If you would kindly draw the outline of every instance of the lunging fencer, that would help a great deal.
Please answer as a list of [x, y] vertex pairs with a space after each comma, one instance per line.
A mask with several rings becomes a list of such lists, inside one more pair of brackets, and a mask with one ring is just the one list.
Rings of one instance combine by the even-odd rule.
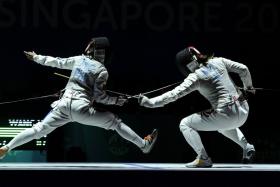
[[141, 94], [139, 101], [140, 105], [150, 108], [162, 107], [167, 104], [176, 100], [196, 90], [210, 102], [212, 108], [198, 113], [193, 114], [181, 120], [179, 127], [184, 137], [190, 146], [193, 148], [197, 155], [196, 159], [192, 162], [186, 164], [186, 167], [212, 167], [213, 164], [211, 159], [208, 155], [203, 145], [200, 137], [197, 131], [217, 131], [236, 143], [243, 149], [243, 155], [242, 162], [247, 163], [251, 162], [255, 153], [255, 149], [253, 145], [248, 142], [239, 128], [244, 124], [247, 119], [249, 112], [249, 107], [245, 97], [242, 94], [235, 86], [228, 72], [238, 73], [243, 83], [244, 90], [255, 93], [252, 83], [251, 75], [247, 67], [243, 64], [235, 62], [225, 58], [221, 58], [213, 57], [213, 55], [203, 55], [195, 47], [189, 47], [177, 53], [176, 57], [176, 61], [179, 66], [180, 71], [187, 77], [181, 84], [172, 90], [165, 93], [159, 96], [151, 98], [151, 99]]
[[85, 54], [78, 56], [67, 58], [56, 58], [49, 56], [38, 55], [34, 52], [25, 52], [27, 58], [42, 65], [54, 67], [62, 69], [72, 70], [70, 78], [66, 86], [65, 91], [61, 99], [52, 104], [52, 109], [48, 115], [43, 120], [43, 121], [36, 124], [31, 128], [27, 129], [20, 133], [6, 145], [0, 148], [0, 157], [4, 157], [7, 153], [13, 149], [34, 139], [38, 139], [50, 133], [57, 128], [62, 126], [69, 122], [77, 122], [86, 125], [96, 126], [108, 130], [114, 130], [123, 138], [133, 143], [141, 149], [143, 153], [149, 153], [151, 150], [157, 138], [158, 133], [156, 129], [150, 134], [143, 139], [136, 134], [131, 128], [126, 125], [114, 114], [108, 111], [99, 111], [98, 108], [94, 107], [94, 103], [101, 103], [107, 105], [117, 105], [122, 106], [128, 100], [120, 96], [118, 97], [113, 97], [106, 94], [105, 86], [108, 78], [108, 73], [104, 64], [108, 59], [110, 47], [109, 40], [105, 37], [96, 37], [90, 41], [85, 50]]

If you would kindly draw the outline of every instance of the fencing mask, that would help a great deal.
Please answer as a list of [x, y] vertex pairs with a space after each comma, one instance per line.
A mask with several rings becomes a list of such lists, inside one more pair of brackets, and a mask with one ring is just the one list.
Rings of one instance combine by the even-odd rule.
[[190, 73], [195, 71], [200, 65], [198, 62], [198, 58], [201, 54], [198, 50], [193, 47], [189, 47], [182, 50], [176, 54], [176, 63], [181, 73], [186, 76]]
[[[94, 37], [96, 38], [92, 38], [85, 50], [85, 54], [89, 56], [95, 60], [100, 62], [104, 64], [109, 59], [110, 55], [110, 45], [109, 41], [107, 37]], [[106, 51], [106, 55], [105, 57], [105, 53]]]

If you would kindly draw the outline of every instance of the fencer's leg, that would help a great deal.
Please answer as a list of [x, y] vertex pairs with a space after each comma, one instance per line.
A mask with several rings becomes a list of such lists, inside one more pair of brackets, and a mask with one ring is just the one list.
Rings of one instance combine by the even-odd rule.
[[234, 128], [236, 129], [226, 130], [218, 130], [218, 132], [222, 134], [226, 137], [238, 144], [242, 149], [244, 149], [248, 143], [245, 137], [242, 132], [241, 132], [239, 128]]
[[243, 134], [240, 130], [239, 128], [235, 128], [237, 129], [227, 130], [219, 130], [219, 132], [236, 143], [243, 149], [243, 153], [242, 162], [245, 163], [249, 163], [253, 161], [255, 154], [255, 149], [253, 145], [248, 143], [248, 142]]
[[36, 124], [31, 128], [29, 128], [25, 130], [20, 133], [6, 145], [9, 149], [10, 150], [11, 150], [28, 142], [29, 142], [34, 139], [39, 139], [53, 131], [55, 128], [48, 125], [44, 124], [40, 122]]
[[204, 158], [208, 158], [208, 155], [203, 145], [200, 137], [198, 133], [194, 128], [190, 127], [190, 118], [192, 117], [187, 117], [182, 120], [180, 124], [180, 130], [182, 133], [184, 137], [188, 143], [194, 150], [197, 153], [198, 157]]
[[123, 138], [133, 143], [140, 148], [143, 148], [145, 145], [145, 140], [138, 136], [131, 128], [124, 124], [124, 123], [121, 122], [116, 125], [114, 131], [115, 129], [117, 133]]
[[63, 114], [58, 111], [53, 110], [47, 115], [43, 121], [36, 124], [31, 128], [29, 128], [16, 135], [8, 144], [0, 148], [0, 158], [5, 156], [5, 154], [15, 148], [33, 140], [34, 139], [39, 139], [44, 136], [45, 136], [54, 130], [58, 127], [63, 125], [68, 122], [69, 122], [69, 119]]
[[[133, 143], [139, 147], [141, 148], [145, 145], [145, 141], [141, 138], [129, 127], [123, 123], [122, 122], [117, 116], [110, 112], [106, 111], [102, 111], [96, 110], [93, 108], [87, 108], [84, 110], [88, 110], [88, 112], [80, 113], [73, 113], [73, 115], [72, 116], [74, 120], [86, 125], [94, 126], [103, 128], [107, 130], [114, 130], [123, 138]], [[73, 105], [77, 105], [78, 102], [74, 102]]]
[[0, 148], [0, 149], [2, 153], [0, 156], [3, 157], [7, 152], [12, 150], [13, 149], [26, 143], [34, 139], [36, 134], [36, 131], [34, 127], [26, 129], [18, 134], [6, 145]]
[[[136, 134], [132, 129], [123, 123], [121, 121], [117, 116], [110, 112], [106, 111], [99, 110], [92, 108], [85, 108], [84, 110], [80, 109], [83, 113], [77, 112], [78, 113], [73, 113], [72, 116], [73, 120], [78, 121], [82, 124], [94, 126], [106, 129], [107, 130], [114, 130], [123, 138], [131, 142], [140, 148], [143, 152], [144, 153], [149, 153], [153, 146], [157, 138], [157, 130], [155, 130], [144, 139], [143, 139]], [[78, 102], [73, 102], [73, 106], [77, 105], [81, 106], [82, 105]]]
[[36, 124], [31, 128], [26, 129], [18, 134], [6, 145], [0, 148], [0, 159], [4, 157], [6, 153], [17, 147], [22, 145], [33, 140], [34, 139], [39, 139], [44, 136], [48, 134], [56, 128], [54, 128], [43, 124], [39, 122], [39, 123]]
[[186, 140], [189, 144], [194, 150], [197, 154], [197, 158], [192, 162], [186, 164], [186, 167], [195, 168], [203, 168], [212, 167], [213, 164], [211, 159], [208, 155], [203, 145], [200, 137], [196, 129], [193, 128], [191, 124], [192, 124], [192, 118], [195, 116], [199, 118], [200, 118], [200, 116], [196, 116], [195, 114], [193, 115], [192, 115], [183, 119], [180, 124], [180, 130], [183, 134]]
[[133, 143], [139, 147], [142, 151], [142, 152], [146, 154], [150, 152], [154, 145], [156, 141], [158, 134], [158, 133], [157, 129], [154, 129], [152, 133], [147, 136], [143, 139], [136, 134], [131, 128], [124, 124], [124, 123], [121, 122], [116, 125], [114, 130], [116, 130], [119, 135], [123, 138]]

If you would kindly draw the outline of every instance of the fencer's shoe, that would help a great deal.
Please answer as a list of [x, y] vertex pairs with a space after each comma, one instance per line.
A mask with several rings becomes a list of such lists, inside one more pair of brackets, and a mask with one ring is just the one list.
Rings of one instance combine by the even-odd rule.
[[2, 146], [0, 149], [0, 159], [3, 159], [6, 155], [7, 154], [9, 149], [8, 148], [7, 146]]
[[254, 146], [248, 143], [246, 146], [247, 147], [243, 150], [243, 154], [242, 163], [245, 164], [252, 163], [254, 159], [255, 155], [255, 150]]
[[186, 164], [185, 166], [189, 168], [208, 168], [212, 167], [213, 163], [210, 157], [206, 158], [207, 159], [197, 157], [194, 161]]
[[158, 134], [158, 130], [156, 129], [154, 129], [151, 134], [147, 135], [144, 139], [145, 143], [145, 146], [142, 148], [141, 149], [143, 153], [148, 154], [150, 152], [154, 145], [157, 139]]

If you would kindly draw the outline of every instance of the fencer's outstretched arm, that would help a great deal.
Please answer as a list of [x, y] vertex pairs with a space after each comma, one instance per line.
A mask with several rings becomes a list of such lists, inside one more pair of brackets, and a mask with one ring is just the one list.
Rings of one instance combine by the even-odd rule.
[[80, 58], [79, 56], [75, 57], [63, 58], [47, 56], [39, 55], [34, 52], [35, 51], [29, 52], [24, 51], [24, 53], [28, 59], [38, 63], [42, 65], [59, 68], [60, 69], [65, 69], [72, 70], [73, 67], [76, 60], [77, 60]]
[[182, 97], [188, 94], [193, 91], [198, 89], [199, 85], [199, 83], [198, 78], [196, 74], [192, 73], [185, 79], [183, 83], [182, 83], [178, 86], [172, 90], [165, 93], [161, 95], [150, 99], [145, 96], [141, 95], [140, 94], [139, 103], [142, 107], [143, 106], [150, 108], [162, 107], [167, 104], [171, 102], [173, 102]]
[[243, 83], [243, 87], [246, 89], [252, 89], [253, 87], [251, 75], [249, 70], [247, 66], [243, 64], [236, 62], [233, 61], [228, 59], [222, 58], [222, 60], [226, 67], [228, 71], [228, 72], [232, 72], [237, 73], [240, 77]]
[[107, 95], [105, 88], [108, 78], [108, 73], [106, 69], [105, 68], [101, 70], [101, 71], [98, 75], [95, 82], [94, 89], [94, 94], [95, 102], [104, 104], [109, 105], [117, 105], [122, 106], [127, 100], [127, 99], [120, 97], [114, 97]]

